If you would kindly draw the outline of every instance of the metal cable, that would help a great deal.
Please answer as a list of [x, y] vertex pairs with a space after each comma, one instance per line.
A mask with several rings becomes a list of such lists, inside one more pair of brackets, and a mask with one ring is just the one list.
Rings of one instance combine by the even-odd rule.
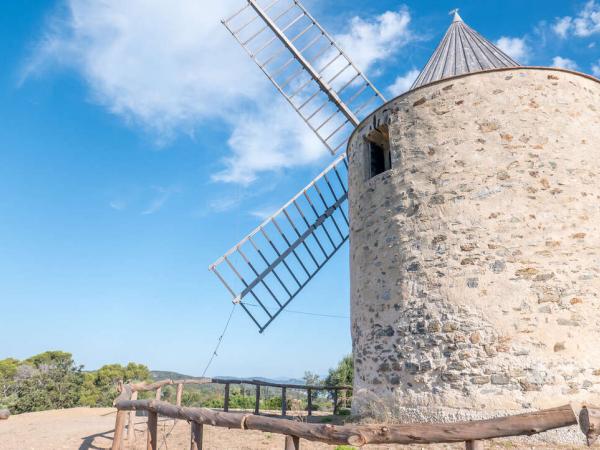
[[[333, 318], [346, 319], [350, 319], [350, 317], [348, 316], [329, 314], [324, 314], [294, 310], [285, 309], [281, 311], [284, 313], [289, 313], [307, 315], [320, 317]], [[247, 302], [242, 302], [246, 305], [249, 306], [258, 307], [259, 305]]]
[[201, 376], [204, 377], [212, 362], [217, 355], [217, 352], [222, 342], [224, 336], [228, 329], [229, 325], [237, 304], [234, 303], [231, 310], [223, 330], [217, 341], [216, 347], [215, 348]]

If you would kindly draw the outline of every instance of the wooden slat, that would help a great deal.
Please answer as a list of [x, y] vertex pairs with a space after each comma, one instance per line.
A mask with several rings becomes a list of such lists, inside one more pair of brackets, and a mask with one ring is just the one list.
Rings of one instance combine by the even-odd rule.
[[586, 436], [588, 446], [592, 446], [598, 439], [600, 435], [600, 410], [596, 408], [592, 408], [584, 405], [580, 412], [579, 417], [579, 421], [580, 427], [583, 432]]
[[260, 404], [260, 385], [256, 385], [255, 402], [255, 409], [254, 414], [257, 415], [259, 414]]
[[312, 414], [312, 389], [308, 389], [307, 392], [307, 410], [308, 416], [311, 416]]
[[182, 401], [182, 397], [184, 384], [182, 383], [178, 383], [177, 385], [176, 398], [176, 402], [177, 406], [181, 406]]
[[[150, 408], [148, 413], [147, 432], [147, 450], [158, 450], [158, 413]], [[158, 403], [165, 403], [163, 402], [157, 402]]]
[[285, 439], [285, 450], [300, 450], [300, 441], [298, 437], [294, 436], [286, 436]]
[[224, 411], [227, 412], [228, 412], [229, 408], [230, 392], [230, 385], [228, 382], [226, 385], [225, 383], [224, 394]]
[[484, 446], [483, 441], [477, 440], [466, 441], [465, 446], [466, 450], [484, 450]]
[[174, 380], [170, 379], [162, 380], [152, 383], [145, 382], [123, 385], [124, 389], [128, 388], [132, 391], [150, 391], [167, 385], [180, 384], [186, 385], [189, 384], [199, 384], [201, 385], [214, 383], [215, 384], [243, 384], [265, 386], [281, 388], [286, 387], [289, 389], [300, 389], [327, 390], [331, 391], [338, 390], [352, 389], [352, 386], [344, 385], [333, 386], [293, 384], [279, 383], [265, 381], [252, 379], [238, 378], [227, 379], [215, 378], [201, 378], [197, 379], [188, 379]]
[[[127, 435], [126, 439], [129, 441], [131, 440], [135, 440], [135, 411], [130, 411], [129, 416], [127, 428]], [[131, 400], [137, 400], [138, 396], [138, 392], [136, 391], [131, 393]]]
[[191, 437], [190, 450], [203, 450], [203, 425], [192, 421], [191, 426]]
[[281, 407], [282, 415], [284, 418], [287, 414], [287, 389], [288, 388], [284, 387], [282, 389], [282, 396], [281, 394], [282, 403]]
[[338, 392], [337, 390], [333, 392], [333, 414], [336, 415], [337, 415], [338, 411]]
[[128, 415], [127, 411], [123, 410], [119, 410], [116, 415], [114, 435], [113, 438], [112, 450], [119, 450], [123, 449], [123, 445], [124, 431], [126, 420]]

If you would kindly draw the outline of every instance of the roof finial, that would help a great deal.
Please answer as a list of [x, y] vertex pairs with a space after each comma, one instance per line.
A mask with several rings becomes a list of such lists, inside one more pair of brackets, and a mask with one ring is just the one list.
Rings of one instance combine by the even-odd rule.
[[459, 8], [456, 8], [449, 12], [450, 15], [453, 14], [453, 22], [462, 22], [462, 19], [460, 15], [459, 14]]

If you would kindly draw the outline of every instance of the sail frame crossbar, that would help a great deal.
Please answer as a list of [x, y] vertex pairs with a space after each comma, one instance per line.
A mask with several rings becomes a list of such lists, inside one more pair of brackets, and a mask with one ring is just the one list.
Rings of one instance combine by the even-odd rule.
[[386, 101], [383, 96], [332, 38], [298, 0], [263, 0], [269, 4], [261, 5], [258, 0], [246, 0], [248, 4], [222, 22], [229, 31], [303, 120], [332, 154], [344, 149], [350, 134], [370, 110], [364, 109], [374, 101], [381, 105]]
[[[265, 329], [284, 309], [345, 243], [349, 236], [349, 221], [347, 211], [347, 176], [348, 164], [344, 153], [281, 208], [250, 233], [209, 267], [231, 294], [234, 302], [240, 304], [262, 333]], [[258, 306], [251, 310], [246, 306]]]

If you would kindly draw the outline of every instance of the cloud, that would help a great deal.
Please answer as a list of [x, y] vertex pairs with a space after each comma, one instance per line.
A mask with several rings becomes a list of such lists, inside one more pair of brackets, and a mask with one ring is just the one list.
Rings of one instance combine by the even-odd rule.
[[144, 215], [149, 215], [157, 213], [165, 206], [172, 196], [182, 191], [178, 186], [172, 186], [168, 187], [160, 186], [143, 187], [139, 186], [132, 187], [124, 187], [113, 193], [113, 197], [108, 203], [109, 207], [117, 211], [124, 211], [129, 209], [137, 211]]
[[[227, 0], [205, 4], [192, 0], [178, 0], [171, 2], [156, 0], [131, 0], [124, 2], [113, 0], [98, 2], [87, 0], [69, 0], [51, 21], [34, 54], [25, 68], [25, 77], [53, 63], [74, 69], [83, 76], [91, 90], [93, 99], [113, 113], [162, 137], [181, 131], [189, 131], [201, 120], [214, 117], [217, 111], [227, 113], [235, 103], [254, 98], [263, 86], [262, 80], [250, 62], [241, 57], [241, 53], [218, 21], [238, 3], [234, 0]], [[232, 61], [236, 62], [237, 70], [231, 70]]]
[[577, 70], [578, 66], [575, 61], [572, 60], [567, 58], [564, 58], [560, 56], [557, 56], [553, 58], [552, 65], [554, 67], [562, 68], [572, 70]]
[[568, 16], [556, 19], [553, 29], [556, 34], [562, 38], [565, 38], [571, 34], [572, 34], [578, 37], [588, 37], [594, 34], [600, 33], [600, 4], [595, 0], [589, 0], [575, 18]]
[[114, 199], [109, 202], [109, 204], [110, 208], [120, 211], [124, 210], [127, 206], [126, 202], [121, 199]]
[[[200, 2], [196, 0], [129, 0], [124, 2], [119, 0], [64, 0], [62, 6], [49, 22], [23, 71], [24, 81], [53, 68], [65, 68], [78, 72], [89, 87], [91, 100], [99, 104], [134, 127], [141, 127], [159, 142], [167, 142], [182, 133], [192, 135], [211, 120], [223, 124], [230, 132], [227, 154], [222, 160], [223, 168], [212, 179], [224, 182], [248, 184], [266, 172], [275, 171], [318, 162], [327, 154], [322, 144], [316, 140], [302, 121], [280, 98], [274, 89], [221, 24], [219, 20], [239, 8], [239, 0], [221, 0], [217, 2]], [[355, 17], [350, 20], [348, 33], [337, 35], [337, 40], [361, 68], [367, 71], [372, 70], [375, 63], [391, 56], [412, 38], [409, 12], [405, 7], [370, 18]]]
[[153, 186], [154, 196], [147, 207], [147, 208], [142, 211], [142, 215], [149, 215], [154, 214], [161, 210], [165, 205], [172, 195], [179, 192], [179, 188], [166, 188], [159, 186]]
[[388, 91], [394, 96], [400, 95], [409, 90], [412, 85], [419, 75], [420, 71], [413, 68], [404, 75], [397, 77], [392, 85], [388, 87]]
[[498, 47], [512, 58], [517, 61], [521, 63], [527, 63], [530, 57], [531, 50], [526, 43], [525, 38], [518, 38], [506, 37], [502, 36], [496, 43]]
[[228, 141], [232, 154], [223, 160], [225, 168], [213, 176], [213, 180], [217, 181], [247, 184], [254, 182], [261, 172], [278, 170], [313, 163], [330, 154], [314, 134], [305, 126], [297, 126], [299, 119], [287, 103], [278, 98], [268, 106], [260, 107], [254, 112], [240, 112], [237, 118], [237, 123]]
[[280, 206], [269, 206], [261, 208], [249, 212], [251, 216], [255, 217], [261, 220], [264, 220], [270, 217], [277, 211]]
[[573, 23], [572, 17], [566, 16], [567, 17], [558, 18], [555, 23], [552, 27], [553, 31], [560, 37], [564, 39], [567, 37]]
[[374, 64], [390, 56], [415, 38], [415, 36], [409, 26], [411, 19], [410, 13], [406, 7], [402, 7], [397, 11], [388, 11], [370, 20], [356, 16], [351, 19], [349, 25], [350, 32], [343, 34], [337, 34], [334, 39], [360, 69], [365, 72], [369, 72]]
[[592, 65], [592, 74], [597, 77], [600, 78], [600, 61], [599, 59], [597, 63]]

